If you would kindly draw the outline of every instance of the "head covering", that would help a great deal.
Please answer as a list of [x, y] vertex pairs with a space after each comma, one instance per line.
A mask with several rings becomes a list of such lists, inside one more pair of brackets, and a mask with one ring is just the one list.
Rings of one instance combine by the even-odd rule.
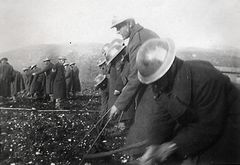
[[112, 20], [112, 23], [111, 28], [113, 28], [120, 24], [121, 23], [125, 22], [123, 21], [131, 20], [135, 20], [133, 18], [125, 17], [120, 17], [114, 16]]
[[50, 59], [48, 57], [44, 59], [43, 62], [50, 61]]
[[106, 79], [106, 75], [100, 74], [98, 74], [95, 79], [94, 82], [95, 80], [95, 84], [94, 85], [96, 89], [97, 89], [100, 84]]
[[69, 65], [69, 63], [65, 63], [62, 65], [67, 66]]
[[21, 69], [24, 71], [30, 69], [26, 67], [25, 67]]
[[8, 58], [4, 57], [3, 58], [2, 57], [0, 61], [8, 61]]
[[154, 38], [156, 39], [151, 39], [147, 41], [139, 48], [136, 59], [136, 64], [138, 71], [138, 79], [143, 83], [148, 84], [153, 82], [161, 78], [170, 68], [175, 58], [175, 47], [174, 42], [170, 39], [164, 39]]
[[30, 67], [31, 70], [37, 66], [36, 64], [35, 64]]
[[66, 60], [66, 58], [62, 56], [59, 56], [58, 59], [61, 60]]
[[106, 64], [106, 58], [101, 58], [103, 59], [99, 59], [97, 63], [98, 68], [99, 67], [103, 65], [105, 62]]
[[109, 49], [106, 56], [106, 62], [108, 66], [112, 61], [112, 60], [116, 59], [114, 58], [118, 56], [117, 55], [125, 48], [125, 45], [121, 43], [116, 42], [110, 49], [109, 47]]
[[74, 65], [75, 65], [75, 62], [73, 62], [69, 64], [71, 65], [69, 66]]

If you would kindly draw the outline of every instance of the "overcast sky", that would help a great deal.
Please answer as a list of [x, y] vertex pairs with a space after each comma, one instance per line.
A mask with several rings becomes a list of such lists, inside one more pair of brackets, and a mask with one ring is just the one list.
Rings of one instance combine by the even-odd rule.
[[95, 42], [99, 42], [103, 43], [110, 42], [113, 38], [118, 37], [113, 29], [110, 29], [111, 21], [114, 16], [127, 16], [134, 17], [139, 23], [145, 27], [153, 30], [163, 37], [171, 37], [175, 42], [178, 47], [194, 46], [201, 47], [221, 46], [223, 45], [236, 47], [240, 48], [240, 0], [0, 0], [0, 52], [30, 45], [40, 44], [63, 43]]

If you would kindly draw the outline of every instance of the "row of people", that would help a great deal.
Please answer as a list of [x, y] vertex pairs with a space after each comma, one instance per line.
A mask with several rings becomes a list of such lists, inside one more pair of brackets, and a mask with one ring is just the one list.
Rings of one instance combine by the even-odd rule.
[[50, 101], [56, 101], [56, 108], [62, 108], [61, 101], [66, 98], [69, 98], [71, 93], [73, 98], [76, 96], [76, 93], [81, 91], [81, 86], [79, 76], [79, 70], [75, 63], [71, 63], [69, 64], [65, 63], [66, 59], [67, 58], [61, 57], [58, 58], [58, 63], [53, 64], [49, 58], [43, 59], [44, 66], [41, 70], [36, 64], [31, 66], [27, 68], [23, 68], [23, 72], [22, 74], [19, 72], [14, 70], [12, 66], [8, 62], [7, 58], [1, 58], [0, 73], [1, 76], [0, 81], [1, 85], [0, 86], [0, 95], [4, 97], [8, 97], [12, 96], [14, 100], [17, 93], [23, 90], [28, 96], [38, 98], [43, 97]]
[[[118, 67], [118, 58], [116, 54], [113, 60], [107, 58], [112, 51], [116, 53], [117, 48], [113, 50], [114, 46], [110, 44], [105, 54], [106, 58], [107, 69], [101, 66], [101, 70], [108, 70], [107, 74], [98, 75], [96, 78], [96, 87], [101, 89], [103, 98], [102, 101], [103, 110], [110, 109], [109, 117], [112, 119], [128, 110], [129, 105], [134, 104], [135, 110], [134, 122], [130, 128], [126, 142], [126, 146], [132, 144], [139, 142], [146, 141], [144, 148], [133, 149], [129, 152], [134, 160], [138, 158], [137, 164], [149, 165], [154, 164], [235, 164], [240, 162], [239, 156], [240, 152], [240, 117], [239, 108], [240, 99], [239, 90], [231, 83], [230, 79], [215, 68], [211, 63], [204, 61], [183, 61], [177, 57], [176, 49], [172, 40], [160, 38], [157, 34], [135, 23], [135, 20], [131, 18], [120, 19], [114, 18], [112, 28], [116, 28], [117, 32], [121, 35], [124, 40], [129, 39], [124, 57], [128, 57], [127, 63], [128, 67], [126, 76], [122, 73], [125, 67]], [[119, 77], [126, 81], [120, 91], [115, 84], [112, 90], [112, 79], [117, 80]], [[110, 104], [105, 105], [110, 100], [115, 100]], [[118, 68], [121, 68], [118, 74]], [[114, 71], [117, 76], [114, 76]]]

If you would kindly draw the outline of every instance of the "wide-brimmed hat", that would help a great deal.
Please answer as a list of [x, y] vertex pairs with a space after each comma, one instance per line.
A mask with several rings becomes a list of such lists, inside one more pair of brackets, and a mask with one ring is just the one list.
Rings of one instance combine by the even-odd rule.
[[48, 57], [44, 59], [43, 58], [43, 62], [50, 61], [50, 59]]
[[170, 39], [164, 39], [154, 38], [156, 39], [151, 39], [147, 41], [139, 48], [136, 59], [136, 64], [138, 71], [138, 78], [142, 83], [147, 84], [151, 83], [161, 78], [170, 68], [175, 58], [175, 47], [174, 42]]
[[58, 59], [61, 60], [66, 60], [66, 58], [62, 56], [59, 56]]
[[110, 47], [107, 53], [106, 58], [106, 64], [109, 65], [112, 61], [113, 60], [117, 57], [122, 50], [126, 47], [123, 41], [124, 40], [118, 39], [114, 39], [111, 43], [112, 46]]
[[25, 67], [21, 69], [24, 71], [30, 69], [26, 67]]
[[69, 65], [69, 63], [65, 63], [62, 65], [67, 66]]
[[30, 68], [31, 70], [38, 65], [36, 64], [32, 65]]
[[70, 65], [75, 65], [75, 62], [73, 62], [68, 65], [72, 66]]
[[94, 87], [97, 89], [100, 84], [107, 78], [106, 75], [100, 74], [98, 74], [94, 80], [95, 82]]
[[105, 62], [106, 64], [106, 58], [101, 58], [103, 59], [99, 59], [97, 63], [98, 68], [99, 67], [103, 65]]
[[121, 23], [123, 23], [125, 21], [133, 19], [134, 18], [127, 17], [121, 16], [123, 17], [114, 16], [112, 20], [111, 28], [113, 28], [120, 24]]

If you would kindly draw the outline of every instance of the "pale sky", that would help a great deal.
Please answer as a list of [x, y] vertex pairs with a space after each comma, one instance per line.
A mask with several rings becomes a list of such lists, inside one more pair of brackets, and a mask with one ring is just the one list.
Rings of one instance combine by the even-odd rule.
[[104, 43], [109, 42], [114, 38], [119, 37], [116, 33], [114, 29], [110, 29], [111, 21], [114, 16], [127, 16], [135, 18], [141, 25], [158, 33], [162, 37], [171, 37], [175, 42], [177, 47], [200, 47], [223, 46], [231, 46], [240, 48], [240, 0], [0, 0], [0, 52], [36, 44], [51, 44], [66, 43], [95, 42]]

